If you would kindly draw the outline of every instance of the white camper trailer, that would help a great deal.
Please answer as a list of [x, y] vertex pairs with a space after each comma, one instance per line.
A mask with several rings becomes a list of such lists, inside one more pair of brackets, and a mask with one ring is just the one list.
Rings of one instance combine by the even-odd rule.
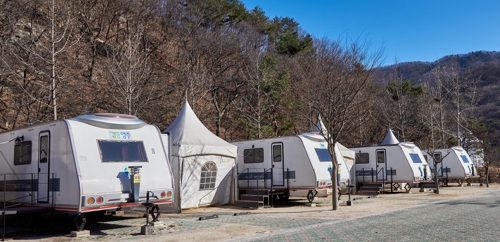
[[434, 151], [434, 156], [430, 157], [426, 152], [427, 159], [431, 168], [434, 169], [434, 159], [443, 159], [441, 163], [438, 163], [437, 170], [438, 168], [438, 178], [443, 180], [446, 186], [451, 181], [455, 181], [461, 186], [464, 180], [470, 185], [470, 178], [476, 175], [477, 172], [468, 154], [462, 147], [457, 146], [449, 149], [438, 149]]
[[405, 189], [410, 190], [412, 186], [419, 183], [423, 180], [430, 179], [430, 169], [420, 149], [412, 143], [399, 142], [390, 129], [381, 145], [377, 146], [350, 148], [355, 151], [356, 155], [355, 167], [357, 184], [361, 186], [367, 184], [392, 184], [391, 189], [398, 188], [400, 183], [406, 183]]
[[0, 133], [0, 141], [6, 141], [0, 145], [0, 185], [3, 199], [10, 207], [3, 210], [5, 214], [17, 214], [24, 211], [34, 211], [38, 208], [78, 213], [83, 221], [79, 229], [83, 229], [85, 213], [109, 210], [118, 210], [124, 207], [139, 206], [149, 198], [153, 204], [171, 203], [173, 196], [173, 178], [162, 142], [161, 135], [157, 127], [146, 123], [132, 115], [96, 113], [84, 115], [73, 118], [54, 121]]
[[176, 195], [174, 203], [179, 213], [181, 209], [196, 208], [203, 206], [208, 206], [230, 204], [234, 202], [233, 187], [233, 181], [236, 171], [235, 167], [236, 161], [237, 147], [221, 139], [207, 129], [197, 117], [187, 102], [186, 103], [176, 118], [162, 134], [166, 144], [171, 143], [166, 147], [169, 152], [170, 160], [176, 184]]
[[[269, 193], [276, 194], [283, 198], [287, 199], [291, 191], [308, 191], [307, 196], [311, 202], [319, 191], [325, 191], [332, 188], [332, 159], [328, 151], [326, 142], [322, 135], [318, 133], [305, 133], [298, 135], [292, 136], [232, 142], [238, 146], [238, 189], [241, 195], [250, 190], [261, 189], [267, 190]], [[349, 171], [344, 162], [343, 156], [338, 145], [336, 149], [339, 171], [333, 171], [333, 174], [337, 174], [338, 182], [341, 186], [349, 183]]]

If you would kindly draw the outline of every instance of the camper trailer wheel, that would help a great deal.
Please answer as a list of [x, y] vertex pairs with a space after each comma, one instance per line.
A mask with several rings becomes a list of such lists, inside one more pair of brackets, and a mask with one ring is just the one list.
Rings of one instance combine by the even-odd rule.
[[37, 215], [32, 213], [25, 213], [27, 214], [22, 214], [21, 218], [22, 224], [23, 227], [27, 228], [31, 228], [33, 226], [35, 219]]
[[287, 191], [283, 194], [280, 194], [279, 197], [280, 200], [288, 200], [289, 198], [289, 191]]
[[10, 220], [13, 226], [16, 227], [20, 226], [22, 221], [21, 216], [17, 214], [15, 214], [10, 216]]
[[463, 180], [462, 179], [458, 179], [457, 182], [460, 187], [463, 183]]
[[410, 191], [411, 189], [411, 187], [409, 183], [406, 183], [404, 187], [406, 191]]
[[470, 186], [471, 184], [471, 178], [467, 178], [466, 181], [467, 182], [467, 186]]

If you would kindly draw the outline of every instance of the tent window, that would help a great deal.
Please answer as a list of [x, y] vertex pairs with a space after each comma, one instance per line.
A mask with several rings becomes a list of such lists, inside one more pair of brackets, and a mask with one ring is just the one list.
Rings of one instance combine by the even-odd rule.
[[356, 153], [355, 162], [357, 164], [368, 164], [369, 162], [369, 153]]
[[24, 141], [17, 144], [15, 145], [14, 152], [14, 165], [21, 165], [30, 164], [31, 162], [32, 151], [31, 148], [32, 142], [30, 141]]
[[250, 149], [245, 149], [244, 152], [244, 163], [263, 163], [264, 161], [264, 149], [262, 148], [254, 148]]
[[198, 190], [213, 190], [215, 189], [215, 185], [217, 173], [217, 167], [215, 162], [210, 161], [205, 163], [201, 170], [200, 189]]

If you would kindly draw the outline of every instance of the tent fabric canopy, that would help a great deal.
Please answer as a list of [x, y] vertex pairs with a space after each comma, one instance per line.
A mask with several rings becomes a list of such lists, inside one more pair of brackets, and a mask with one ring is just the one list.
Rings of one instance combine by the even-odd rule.
[[349, 149], [341, 144], [337, 142], [336, 145], [339, 149], [342, 154], [343, 157], [346, 158], [354, 160], [355, 158], [355, 152], [353, 150]]
[[172, 141], [172, 145], [179, 146], [179, 155], [183, 157], [195, 155], [206, 155], [215, 154], [235, 158], [237, 155], [237, 147], [225, 141], [214, 134], [204, 126], [202, 122], [198, 118], [187, 101], [177, 117], [163, 133], [169, 133]]
[[320, 115], [318, 115], [318, 120], [316, 124], [313, 128], [313, 133], [317, 133], [324, 134], [326, 137], [328, 134], [327, 130], [322, 120]]
[[[232, 192], [232, 181], [235, 174], [235, 169], [237, 150], [237, 146], [227, 142], [215, 135], [205, 127], [195, 114], [187, 101], [184, 106], [176, 118], [171, 124], [163, 133], [169, 133], [164, 137], [168, 137], [169, 149], [171, 157], [170, 161], [174, 176], [176, 194], [174, 200], [174, 204], [179, 210], [189, 208], [196, 208], [202, 206], [220, 205], [234, 202], [234, 196]], [[211, 165], [208, 169], [206, 165]]]
[[389, 130], [381, 144], [382, 145], [395, 145], [400, 143], [399, 141], [394, 135], [391, 128]]

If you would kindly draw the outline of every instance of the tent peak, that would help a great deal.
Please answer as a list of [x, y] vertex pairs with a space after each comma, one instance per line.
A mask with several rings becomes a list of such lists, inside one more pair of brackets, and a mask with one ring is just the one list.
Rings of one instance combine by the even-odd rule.
[[398, 139], [394, 136], [392, 129], [389, 129], [388, 132], [385, 137], [381, 144], [382, 145], [394, 145], [400, 143]]
[[326, 128], [323, 122], [322, 123], [321, 115], [318, 115], [318, 120], [316, 124], [313, 128], [312, 132], [315, 133], [320, 133], [326, 136], [327, 136], [328, 133]]

